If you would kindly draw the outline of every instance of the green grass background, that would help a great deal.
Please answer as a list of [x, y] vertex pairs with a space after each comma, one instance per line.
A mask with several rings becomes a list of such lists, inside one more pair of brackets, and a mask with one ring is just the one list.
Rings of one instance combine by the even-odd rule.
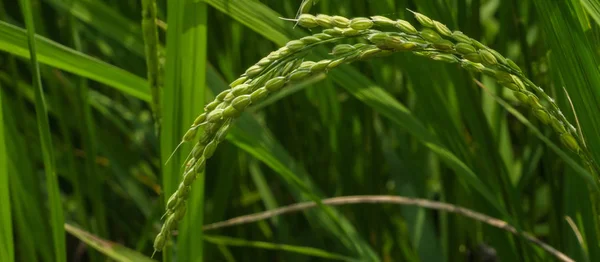
[[[0, 261], [151, 261], [153, 237], [158, 233], [164, 202], [177, 186], [189, 145], [182, 146], [168, 164], [164, 163], [203, 106], [254, 63], [288, 41], [311, 33], [279, 17], [294, 18], [298, 10], [350, 17], [381, 15], [415, 22], [407, 8], [420, 12], [476, 39], [517, 62], [527, 76], [553, 96], [572, 124], [577, 122], [596, 163], [600, 161], [600, 6], [595, 0], [323, 0], [319, 1], [243, 0], [157, 0], [157, 15], [160, 22], [157, 53], [162, 84], [162, 130], [157, 136], [150, 104], [151, 96], [146, 74], [141, 0], [0, 0]], [[388, 57], [344, 66], [306, 84], [299, 85], [243, 114], [194, 186], [186, 217], [166, 250], [152, 259], [167, 261], [326, 261], [334, 259], [356, 261], [550, 261], [553, 257], [523, 239], [460, 216], [419, 208], [380, 204], [322, 208], [202, 234], [204, 224], [318, 198], [351, 195], [401, 195], [451, 203], [493, 216], [532, 234], [578, 261], [600, 261], [600, 198], [597, 174], [586, 168], [575, 155], [561, 147], [556, 133], [536, 120], [530, 111], [491, 79], [469, 73], [456, 66], [433, 62], [410, 54], [398, 54]], [[324, 58], [330, 47], [316, 49], [308, 58]]]

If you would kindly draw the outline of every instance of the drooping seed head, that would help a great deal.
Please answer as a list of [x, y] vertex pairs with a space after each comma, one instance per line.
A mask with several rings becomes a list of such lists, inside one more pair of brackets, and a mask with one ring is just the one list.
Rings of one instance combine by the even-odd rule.
[[371, 28], [373, 25], [373, 21], [368, 18], [360, 17], [356, 18], [353, 18], [350, 22], [350, 26], [352, 29], [359, 30], [365, 30]]
[[161, 233], [159, 233], [156, 237], [153, 245], [154, 249], [158, 251], [161, 251], [165, 245], [166, 239], [166, 238], [165, 234]]
[[292, 49], [291, 51], [287, 46], [285, 46], [281, 47], [278, 51], [279, 55], [279, 57], [289, 56], [288, 55], [292, 53]]
[[506, 83], [514, 83], [515, 79], [514, 81], [513, 75], [504, 71], [498, 70], [496, 70], [496, 73], [495, 78], [499, 81], [497, 82]]
[[251, 95], [251, 100], [254, 102], [260, 101], [264, 98], [269, 94], [269, 91], [264, 87], [262, 87], [254, 91]]
[[342, 28], [346, 28], [349, 26], [350, 22], [350, 20], [344, 17], [340, 16], [333, 16], [332, 19], [332, 24], [336, 27]]
[[528, 96], [522, 92], [520, 91], [514, 91], [513, 93], [514, 95], [520, 102], [528, 104], [529, 100]]
[[576, 139], [570, 134], [569, 133], [565, 133], [560, 136], [561, 143], [574, 152], [577, 153], [581, 150]]
[[562, 121], [559, 120], [553, 116], [551, 116], [550, 119], [550, 123], [553, 128], [555, 131], [556, 132], [560, 134], [565, 133], [567, 132], [564, 126]]
[[395, 50], [400, 51], [409, 51], [414, 50], [417, 46], [418, 45], [412, 42], [404, 42], [399, 45], [395, 47]]
[[449, 50], [453, 49], [454, 46], [452, 42], [448, 40], [442, 39], [434, 43], [433, 44], [434, 47], [439, 50]]
[[479, 63], [468, 61], [470, 60], [463, 59], [465, 60], [461, 60], [461, 66], [467, 70], [473, 72], [483, 72], [481, 71], [485, 69], [485, 66]]
[[214, 122], [219, 121], [222, 119], [223, 115], [222, 116], [223, 110], [221, 109], [216, 109], [212, 111], [207, 115], [207, 117], [206, 121], [209, 122]]
[[465, 35], [460, 31], [454, 31], [452, 34], [452, 38], [458, 42], [462, 43], [471, 44], [472, 44], [472, 39]]
[[[359, 59], [364, 60], [372, 57], [378, 53], [380, 53], [382, 50], [374, 46], [371, 48], [370, 48], [360, 51]], [[329, 69], [329, 65], [328, 63], [328, 67]]]
[[274, 92], [280, 90], [285, 84], [285, 77], [281, 76], [279, 77], [273, 78], [269, 80], [265, 83], [265, 88], [270, 92]]
[[168, 200], [166, 206], [168, 210], [172, 209], [177, 205], [178, 199], [176, 194], [172, 194]]
[[536, 109], [540, 109], [545, 108], [540, 104], [539, 99], [535, 94], [531, 93], [529, 93], [528, 96], [528, 102], [531, 107], [531, 108]]
[[505, 87], [510, 89], [514, 91], [521, 91], [521, 89], [519, 89], [518, 85], [517, 85], [513, 83], [506, 82], [502, 82], [498, 81], [498, 83]]
[[230, 125], [231, 124], [227, 123], [219, 130], [215, 136], [215, 140], [218, 142], [220, 142], [224, 141], [227, 135]]
[[280, 50], [275, 50], [277, 51], [273, 51], [266, 57], [269, 59], [273, 61], [277, 60], [277, 59], [281, 58], [282, 55], [281, 54], [279, 51]]
[[215, 123], [210, 123], [206, 125], [203, 133], [202, 136], [199, 141], [200, 144], [205, 145], [209, 143], [211, 141], [212, 137], [217, 130], [219, 129], [220, 125], [221, 124]]
[[234, 118], [238, 117], [241, 113], [240, 111], [235, 108], [231, 105], [228, 105], [223, 111], [223, 117], [226, 118]]
[[337, 37], [342, 36], [343, 36], [343, 29], [341, 28], [335, 27], [337, 28], [332, 28], [323, 30], [323, 33], [333, 36]]
[[332, 52], [331, 50], [331, 55], [335, 55], [336, 56], [345, 54], [353, 51], [357, 49], [353, 46], [348, 44], [340, 44], [335, 46], [334, 45]]
[[346, 62], [350, 62], [354, 61], [359, 58], [360, 52], [352, 52], [350, 53], [346, 56], [345, 55], [345, 60]]
[[377, 44], [377, 46], [383, 49], [396, 49], [400, 48], [400, 45], [405, 42], [404, 41], [401, 37], [395, 36], [388, 36], [382, 44]]
[[186, 201], [184, 201], [183, 205], [176, 210], [173, 215], [175, 220], [178, 221], [180, 221], [184, 216], [186, 212], [187, 208], [187, 206], [185, 204]]
[[452, 35], [452, 31], [451, 31], [443, 24], [437, 21], [433, 21], [434, 27], [437, 31], [440, 34], [448, 37]]
[[[370, 34], [367, 38], [371, 43], [376, 44], [376, 45], [385, 43], [385, 42], [389, 36], [387, 33], [380, 32], [378, 33]], [[335, 52], [335, 47], [334, 50]]]
[[430, 29], [423, 29], [420, 34], [422, 38], [423, 38], [428, 41], [434, 43], [439, 41], [442, 39], [440, 35], [434, 31]]
[[316, 23], [320, 26], [324, 28], [329, 28], [333, 27], [333, 20], [331, 16], [323, 14], [318, 14], [316, 17]]
[[319, 42], [322, 41], [318, 38], [313, 36], [307, 36], [300, 39], [300, 41], [301, 41], [305, 44], [307, 45]]
[[306, 45], [306, 44], [299, 40], [291, 40], [293, 41], [289, 41], [286, 45], [287, 48], [292, 51], [296, 51], [305, 47]]
[[195, 158], [190, 158], [185, 165], [185, 169], [186, 171], [184, 172], [187, 172], [193, 168], [193, 165], [195, 161]]
[[296, 81], [301, 80], [310, 74], [310, 70], [294, 70], [289, 76], [289, 80], [292, 81]]
[[202, 156], [198, 158], [198, 161], [197, 159], [194, 169], [195, 167], [196, 172], [203, 172], [205, 168], [206, 160], [207, 159], [203, 156]]
[[323, 33], [319, 33], [314, 35], [313, 36], [321, 40], [328, 40], [334, 37], [328, 34]]
[[407, 34], [414, 35], [418, 33], [414, 26], [407, 21], [399, 19], [395, 22], [394, 26], [399, 29], [403, 32]]
[[286, 64], [283, 68], [279, 73], [281, 75], [286, 75], [288, 74], [302, 63], [302, 62], [303, 61], [298, 59], [287, 63]]
[[428, 58], [436, 54], [438, 54], [438, 52], [434, 51], [418, 51], [414, 52], [414, 54], [419, 56], [428, 57]]
[[345, 60], [345, 58], [340, 58], [335, 60], [330, 63], [329, 62], [328, 69], [330, 69], [334, 68], [342, 64]]
[[434, 24], [432, 19], [424, 15], [417, 12], [412, 12], [415, 16], [416, 20], [423, 26], [428, 27], [434, 27]]
[[183, 181], [184, 185], [189, 186], [195, 181], [197, 176], [197, 171], [196, 173], [193, 167], [187, 172], [186, 172], [183, 178]]
[[194, 159], [198, 159], [201, 155], [202, 154], [204, 149], [204, 145], [199, 143], [198, 143], [194, 146], [193, 150], [192, 154], [191, 154]]
[[232, 100], [236, 97], [232, 92], [230, 92], [223, 98], [223, 102], [230, 102]]
[[497, 65], [498, 62], [496, 58], [492, 53], [487, 50], [483, 49], [479, 50], [479, 52], [481, 59], [481, 60], [484, 65], [491, 66]]
[[260, 66], [256, 65], [253, 65], [246, 70], [245, 74], [249, 77], [253, 77], [259, 74], [264, 68]]
[[514, 83], [518, 86], [519, 90], [525, 90], [526, 88], [526, 87], [519, 77], [515, 75], [510, 74], [511, 79], [513, 83]]
[[[228, 90], [225, 90], [218, 94], [215, 98], [215, 100], [220, 101], [224, 101], [224, 98], [230, 93], [231, 89], [226, 89]], [[231, 88], [233, 88], [241, 84], [241, 83], [235, 85]]]
[[347, 37], [359, 35], [362, 31], [361, 30], [357, 30], [352, 28], [347, 28], [342, 31], [342, 35]]
[[394, 26], [395, 24], [396, 23], [392, 20], [386, 17], [382, 16], [371, 16], [371, 19], [375, 25], [380, 26]]
[[[215, 109], [218, 105], [222, 103], [222, 99], [221, 101], [217, 100], [215, 100], [205, 105], [204, 110], [208, 112], [209, 111], [211, 111]], [[228, 91], [227, 94], [229, 93]]]
[[193, 127], [195, 128], [191, 128], [184, 134], [183, 138], [183, 142], [188, 142], [193, 140], [196, 136], [198, 129], [197, 127]]
[[312, 66], [311, 65], [310, 69], [309, 69], [311, 73], [316, 73], [322, 71], [327, 68], [327, 67], [331, 61], [326, 59], [327, 60], [322, 60], [316, 63]]
[[256, 63], [256, 65], [261, 66], [265, 66], [271, 64], [273, 61], [266, 57], [263, 58]]
[[471, 53], [463, 56], [466, 59], [472, 62], [477, 63], [481, 63], [481, 56], [477, 53]]
[[533, 111], [534, 115], [544, 124], [546, 125], [549, 124], [550, 120], [550, 116], [549, 115], [545, 110], [541, 109], [536, 109], [534, 110]]
[[235, 98], [231, 103], [232, 106], [236, 109], [240, 111], [243, 111], [249, 104], [250, 106], [251, 100], [250, 95], [242, 95], [240, 96]]
[[436, 61], [440, 61], [448, 63], [454, 63], [458, 62], [458, 60], [454, 55], [448, 54], [435, 54], [431, 56], [430, 57], [430, 58]]
[[231, 94], [235, 97], [239, 96], [240, 95], [248, 93], [251, 88], [251, 85], [247, 84], [242, 84], [235, 87], [231, 90]]
[[[187, 186], [181, 183], [177, 191], [178, 193], [178, 197], [181, 199], [187, 199], [189, 195], [189, 192], [191, 188], [190, 186]], [[171, 215], [164, 224], [166, 225], [170, 224], [169, 221], [170, 218], [171, 220]], [[171, 221], [171, 225], [172, 223], [174, 221]], [[171, 228], [169, 225], [168, 228]], [[179, 204], [178, 206], [180, 206]]]
[[464, 43], [459, 43], [455, 45], [455, 47], [456, 51], [463, 55], [467, 54], [474, 53], [477, 51], [472, 45]]
[[318, 25], [314, 16], [309, 14], [301, 14], [298, 18], [298, 25], [305, 28], [313, 28], [317, 26], [319, 26]]
[[215, 141], [210, 141], [206, 146], [204, 150], [203, 156], [207, 159], [209, 159], [213, 155], [216, 150], [217, 146], [218, 143]]
[[[232, 82], [229, 86], [233, 88], [234, 87], [245, 82], [248, 78], [247, 76], [243, 76], [241, 77], [240, 77]], [[225, 92], [224, 90], [223, 92]]]
[[206, 113], [203, 113], [201, 114], [197, 117], [196, 118], [193, 123], [192, 126], [197, 126], [203, 123], [206, 119]]
[[307, 70], [311, 68], [309, 67], [311, 67], [317, 62], [311, 61], [303, 61], [298, 68], [298, 69], [303, 70], [301, 69], [305, 69]]

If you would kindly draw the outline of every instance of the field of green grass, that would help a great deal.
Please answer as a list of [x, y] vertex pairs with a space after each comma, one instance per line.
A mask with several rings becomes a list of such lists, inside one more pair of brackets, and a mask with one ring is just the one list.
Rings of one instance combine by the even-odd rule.
[[0, 0], [0, 261], [228, 261], [451, 261], [600, 261], [600, 2], [596, 0], [100, 0]]

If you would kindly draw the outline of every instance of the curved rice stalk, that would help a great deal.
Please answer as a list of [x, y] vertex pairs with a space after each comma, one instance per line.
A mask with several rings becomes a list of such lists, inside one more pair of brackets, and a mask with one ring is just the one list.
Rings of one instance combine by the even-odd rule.
[[[563, 145], [579, 155], [586, 163], [591, 165], [591, 158], [584, 146], [583, 139], [574, 127], [566, 118], [552, 98], [545, 93], [543, 89], [527, 79], [520, 68], [511, 60], [459, 31], [452, 31], [441, 23], [419, 13], [413, 12], [416, 19], [423, 28], [419, 31], [406, 20], [392, 20], [383, 16], [363, 17], [349, 19], [339, 16], [301, 14], [295, 22], [305, 28], [324, 28], [321, 33], [288, 42], [285, 46], [273, 52], [248, 69], [241, 77], [231, 83], [230, 88], [217, 95], [214, 101], [205, 106], [205, 112], [198, 116], [183, 138], [182, 143], [195, 140], [199, 126], [205, 126], [204, 131], [188, 157], [182, 182], [177, 190], [169, 199], [165, 214], [166, 220], [154, 243], [155, 250], [159, 251], [163, 248], [170, 233], [186, 213], [186, 203], [190, 188], [198, 173], [203, 172], [207, 161], [214, 153], [219, 143], [223, 141], [234, 120], [250, 105], [258, 103], [270, 94], [277, 92], [290, 83], [304, 80], [314, 75], [327, 72], [341, 65], [391, 54], [397, 52], [409, 52], [437, 61], [457, 64], [471, 72], [482, 73], [494, 78], [501, 85], [511, 90], [517, 99], [532, 110], [534, 114], [543, 124], [551, 126], [558, 134]], [[338, 44], [332, 50], [330, 59], [318, 61], [302, 61], [307, 52], [318, 45], [337, 42], [348, 39], [360, 39], [369, 43], [347, 44]], [[380, 31], [372, 28], [386, 30], [393, 29], [388, 31]]]

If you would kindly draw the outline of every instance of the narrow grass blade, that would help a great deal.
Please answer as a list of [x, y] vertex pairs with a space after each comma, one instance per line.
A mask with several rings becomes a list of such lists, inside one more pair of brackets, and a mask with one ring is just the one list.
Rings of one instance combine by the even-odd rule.
[[0, 260], [5, 261], [14, 261], [13, 225], [12, 220], [11, 203], [9, 185], [9, 163], [6, 139], [5, 124], [3, 114], [3, 106], [6, 105], [2, 102], [3, 96], [2, 86], [0, 84]]
[[[556, 81], [555, 85], [560, 88], [564, 86], [573, 103], [587, 147], [593, 159], [596, 163], [596, 171], [600, 173], [600, 119], [597, 114], [600, 110], [600, 76], [599, 59], [595, 49], [597, 45], [588, 41], [578, 20], [575, 16], [575, 5], [569, 1], [551, 0], [534, 0], [536, 10], [540, 17], [540, 24], [543, 30], [545, 42], [551, 50], [550, 56], [550, 69]], [[563, 112], [572, 112], [571, 108], [563, 108]], [[570, 122], [575, 123], [572, 117]]]
[[58, 176], [57, 176], [49, 123], [42, 85], [39, 66], [37, 58], [35, 31], [33, 19], [31, 11], [31, 4], [30, 0], [20, 0], [21, 6], [27, 27], [27, 35], [30, 57], [30, 66], [33, 78], [36, 98], [35, 105], [39, 132], [41, 143], [44, 166], [46, 173], [46, 186], [49, 204], [50, 224], [52, 229], [54, 252], [56, 261], [66, 261], [65, 237], [63, 228], [64, 220], [62, 204], [60, 197], [60, 191], [58, 183]]
[[284, 251], [308, 256], [317, 257], [323, 259], [333, 260], [354, 261], [358, 261], [357, 259], [315, 248], [272, 243], [259, 241], [250, 241], [242, 239], [235, 238], [223, 236], [219, 236], [205, 235], [204, 240], [210, 243], [219, 245], [232, 246], [248, 247]]
[[600, 3], [599, 1], [589, 0], [580, 0], [583, 6], [587, 12], [595, 21], [599, 26], [600, 24]]
[[21, 133], [16, 129], [26, 120], [18, 117], [24, 115], [19, 110], [19, 105], [24, 101], [9, 101], [5, 98], [2, 102], [5, 124], [3, 127], [6, 137], [11, 137], [6, 146], [9, 153], [7, 156], [10, 160], [8, 164], [9, 170], [19, 170], [19, 176], [11, 176], [10, 183], [11, 205], [12, 209], [14, 234], [19, 235], [26, 235], [31, 237], [15, 238], [15, 252], [26, 261], [53, 261], [54, 257], [53, 254], [52, 235], [49, 229], [50, 224], [46, 222], [47, 213], [45, 209], [45, 199], [42, 195], [42, 184], [38, 182], [39, 177], [31, 165], [34, 157], [29, 153], [29, 147]]
[[42, 0], [59, 10], [64, 10], [82, 22], [91, 25], [100, 32], [115, 40], [130, 52], [140, 56], [144, 56], [144, 40], [142, 36], [140, 24], [129, 19], [114, 11], [105, 1], [85, 0]]
[[[48, 65], [91, 79], [115, 88], [125, 93], [146, 101], [150, 101], [150, 92], [145, 80], [126, 71], [99, 60], [66, 47], [48, 39], [40, 36], [36, 36], [37, 49], [39, 62]], [[0, 21], [0, 50], [25, 58], [29, 58], [30, 54], [27, 48], [27, 35], [25, 30], [2, 21]]]
[[[207, 53], [207, 4], [200, 2], [189, 0], [183, 2], [179, 15], [183, 17], [181, 27], [178, 51], [181, 65], [179, 75], [181, 86], [178, 99], [170, 102], [179, 104], [179, 125], [179, 133], [175, 136], [180, 138], [189, 127], [193, 119], [203, 110], [205, 98]], [[203, 233], [193, 230], [198, 225], [203, 223], [204, 219], [205, 183], [204, 174], [200, 174], [192, 188], [187, 214], [180, 228], [182, 233], [179, 237], [179, 247], [178, 251], [182, 259], [188, 261], [203, 261], [204, 254], [203, 241]], [[191, 143], [180, 148], [180, 159], [184, 159], [191, 150]]]
[[92, 248], [102, 253], [108, 257], [116, 261], [123, 262], [150, 262], [155, 261], [135, 251], [121, 245], [117, 243], [108, 241], [81, 229], [69, 224], [64, 224], [64, 229], [70, 234], [74, 236], [88, 245]]
[[144, 36], [147, 71], [147, 77], [152, 96], [152, 100], [151, 105], [155, 120], [155, 124], [157, 135], [160, 128], [161, 118], [160, 95], [161, 97], [160, 87], [161, 89], [160, 82], [159, 65], [158, 56], [158, 35], [156, 23], [156, 17], [157, 9], [155, 0], [143, 0], [142, 3], [143, 7], [142, 16], [142, 28]]
[[[203, 109], [206, 65], [206, 4], [192, 1], [169, 1], [168, 6], [168, 13], [167, 50], [168, 55], [166, 65], [165, 88], [163, 94], [163, 123], [161, 133], [161, 158], [164, 163], [174, 151], [194, 118]], [[184, 259], [191, 261], [202, 258], [201, 235], [185, 229], [194, 224], [202, 223], [204, 207], [204, 175], [200, 174], [193, 186], [189, 203], [190, 207], [181, 226], [182, 234], [179, 238], [178, 251]], [[189, 143], [184, 145], [175, 153], [168, 164], [163, 167], [163, 190], [165, 198], [169, 197], [178, 185], [182, 172], [183, 161], [191, 149]]]
[[[105, 200], [104, 193], [102, 190], [103, 182], [96, 166], [95, 160], [98, 154], [97, 149], [96, 123], [94, 121], [92, 111], [92, 106], [94, 103], [89, 101], [90, 95], [89, 83], [87, 79], [83, 77], [78, 77], [75, 86], [77, 97], [77, 105], [80, 109], [80, 119], [78, 127], [80, 128], [81, 141], [86, 154], [85, 163], [85, 170], [86, 172], [84, 180], [87, 183], [80, 185], [88, 191], [90, 197], [92, 213], [95, 219], [92, 221], [93, 227], [92, 232], [102, 237], [108, 237], [108, 230], [106, 220], [106, 210], [103, 204]], [[74, 47], [79, 52], [83, 51], [84, 49], [80, 33], [78, 29], [79, 23], [71, 15], [70, 24]], [[76, 175], [81, 177], [81, 173]]]
[[[279, 205], [267, 183], [261, 170], [257, 162], [254, 161], [249, 164], [249, 171], [252, 179], [256, 187], [267, 210], [276, 209]], [[278, 223], [278, 219], [276, 218], [271, 219], [276, 226]]]

